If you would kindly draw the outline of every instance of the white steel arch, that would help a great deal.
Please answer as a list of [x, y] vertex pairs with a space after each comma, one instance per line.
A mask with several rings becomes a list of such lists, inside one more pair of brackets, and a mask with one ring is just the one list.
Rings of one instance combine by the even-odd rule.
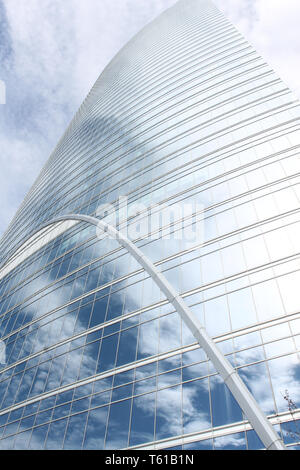
[[171, 303], [215, 367], [217, 371], [221, 376], [256, 432], [265, 446], [267, 450], [284, 450], [286, 449], [282, 441], [250, 392], [240, 377], [237, 372], [219, 349], [191, 310], [165, 277], [149, 259], [126, 237], [119, 231], [112, 226], [101, 220], [95, 217], [81, 214], [71, 214], [57, 217], [44, 224], [22, 243], [22, 245], [32, 237], [45, 228], [56, 223], [66, 221], [79, 221], [88, 223], [97, 227], [104, 232], [116, 239], [122, 247], [126, 249], [146, 271], [166, 296], [170, 303]]

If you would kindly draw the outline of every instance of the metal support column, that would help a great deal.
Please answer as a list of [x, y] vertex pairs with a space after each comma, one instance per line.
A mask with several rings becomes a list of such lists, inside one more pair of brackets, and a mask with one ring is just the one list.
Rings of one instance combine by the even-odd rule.
[[56, 223], [66, 221], [74, 220], [85, 222], [93, 225], [102, 230], [115, 239], [132, 255], [151, 277], [153, 281], [157, 284], [178, 313], [197, 341], [212, 362], [218, 372], [221, 376], [256, 432], [265, 446], [267, 450], [284, 450], [285, 446], [273, 427], [236, 371], [218, 348], [199, 321], [195, 314], [191, 311], [182, 298], [174, 289], [164, 276], [148, 258], [126, 237], [119, 231], [110, 225], [101, 220], [91, 216], [80, 214], [71, 214], [55, 218], [42, 226], [39, 230]]

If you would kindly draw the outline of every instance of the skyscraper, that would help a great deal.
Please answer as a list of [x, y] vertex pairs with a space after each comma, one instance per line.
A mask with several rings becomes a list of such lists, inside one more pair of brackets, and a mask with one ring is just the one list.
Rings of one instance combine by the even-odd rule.
[[300, 312], [299, 307], [299, 142], [299, 103], [283, 82], [209, 0], [181, 0], [135, 36], [106, 67], [68, 127], [1, 240], [1, 298], [0, 443], [2, 449], [109, 449], [116, 448], [252, 449], [264, 447], [208, 358], [150, 276], [116, 240], [103, 236], [87, 223], [70, 220], [46, 226], [55, 217], [74, 213], [109, 217], [162, 272], [194, 312], [242, 378], [286, 444], [296, 447], [300, 437], [298, 429]]

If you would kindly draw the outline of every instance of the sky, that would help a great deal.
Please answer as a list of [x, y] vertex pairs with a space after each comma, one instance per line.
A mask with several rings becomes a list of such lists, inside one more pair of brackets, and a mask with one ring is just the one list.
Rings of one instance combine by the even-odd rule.
[[[174, 4], [176, 0], [84, 0], [0, 0], [0, 193], [0, 236], [6, 228], [54, 147], [96, 79], [109, 61], [132, 36], [164, 10]], [[300, 16], [300, 4], [298, 0], [215, 0], [215, 4], [239, 29], [273, 67], [285, 82], [300, 98], [299, 65], [300, 37], [298, 25]], [[6, 91], [6, 103], [2, 104], [4, 87]]]

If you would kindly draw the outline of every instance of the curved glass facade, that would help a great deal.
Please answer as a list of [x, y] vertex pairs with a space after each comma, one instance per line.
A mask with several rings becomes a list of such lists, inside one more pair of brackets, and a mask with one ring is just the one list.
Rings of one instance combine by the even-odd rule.
[[[299, 260], [300, 220], [299, 214], [300, 126], [299, 102], [281, 80], [224, 16], [207, 0], [181, 0], [145, 28], [124, 47], [102, 73], [50, 157], [1, 240], [0, 297], [0, 449], [168, 449], [257, 449], [264, 448], [221, 378], [157, 286], [116, 240], [98, 237], [95, 229], [82, 222], [60, 223], [29, 237], [55, 216], [73, 213], [95, 215], [104, 203], [109, 214], [115, 210], [117, 228], [127, 227], [134, 242], [161, 270], [206, 327], [212, 337], [236, 369], [286, 444], [296, 448], [300, 438], [300, 408], [300, 361]], [[201, 234], [190, 240], [181, 235], [182, 219], [188, 228], [201, 224]], [[149, 211], [154, 214], [145, 237], [141, 228], [149, 218]], [[162, 207], [169, 209], [169, 218], [160, 217]], [[121, 218], [126, 204], [128, 216]]]

